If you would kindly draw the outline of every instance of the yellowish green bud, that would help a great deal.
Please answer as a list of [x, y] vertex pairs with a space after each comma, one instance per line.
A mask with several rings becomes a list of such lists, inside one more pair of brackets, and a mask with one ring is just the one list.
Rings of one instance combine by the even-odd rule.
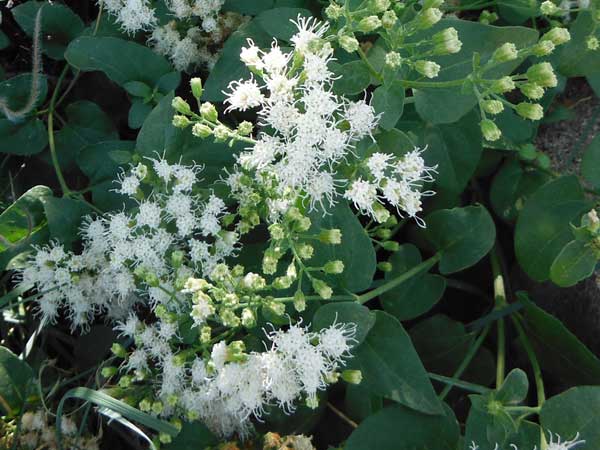
[[211, 335], [212, 331], [210, 326], [203, 326], [200, 331], [200, 337], [199, 335], [200, 342], [204, 344], [208, 343], [211, 339]]
[[344, 269], [344, 265], [342, 261], [340, 260], [333, 260], [335, 261], [330, 261], [325, 264], [323, 268], [323, 271], [328, 274], [338, 274], [342, 273]]
[[557, 27], [553, 28], [544, 35], [543, 35], [541, 39], [542, 41], [546, 40], [550, 40], [555, 46], [561, 45], [569, 41], [571, 38], [569, 31], [565, 28]]
[[510, 76], [506, 76], [494, 81], [491, 86], [492, 91], [495, 93], [501, 94], [509, 92], [515, 89], [516, 85]]
[[298, 290], [295, 294], [293, 299], [293, 303], [294, 307], [298, 312], [302, 312], [305, 310], [306, 306], [306, 301], [304, 293], [302, 291]]
[[600, 47], [600, 42], [598, 38], [595, 36], [591, 35], [586, 38], [586, 45], [589, 50], [594, 51], [599, 49]]
[[396, 69], [400, 67], [402, 63], [402, 59], [400, 54], [399, 53], [394, 51], [391, 51], [386, 54], [385, 61], [386, 65], [393, 69]]
[[187, 127], [191, 124], [191, 122], [186, 116], [182, 115], [174, 115], [172, 121], [172, 123], [174, 127], [183, 129]]
[[116, 356], [123, 359], [127, 357], [127, 352], [125, 348], [120, 344], [115, 342], [111, 347], [111, 352]]
[[170, 435], [166, 433], [162, 432], [160, 432], [159, 435], [159, 440], [161, 444], [170, 444], [172, 441], [172, 439]]
[[532, 103], [522, 102], [516, 105], [516, 112], [522, 117], [526, 119], [533, 120], [539, 120], [543, 118], [543, 109], [541, 105]]
[[389, 211], [382, 205], [381, 204], [377, 202], [373, 204], [373, 208], [374, 218], [378, 223], [382, 223], [386, 222], [390, 215]]
[[316, 278], [312, 278], [311, 282], [314, 290], [321, 298], [326, 300], [331, 298], [333, 292], [331, 287], [327, 283], [322, 280]]
[[395, 252], [399, 250], [400, 246], [398, 242], [394, 241], [386, 241], [381, 244], [384, 249], [388, 251]]
[[138, 407], [141, 411], [146, 412], [150, 412], [152, 407], [152, 403], [150, 399], [146, 398], [144, 398], [139, 402]]
[[482, 11], [479, 18], [479, 22], [483, 24], [491, 24], [497, 21], [498, 21], [499, 17], [495, 12], [491, 12], [487, 10], [483, 10], [485, 11]]
[[381, 20], [382, 24], [382, 26], [386, 29], [390, 29], [394, 27], [398, 19], [396, 14], [393, 10], [389, 10], [383, 13]]
[[285, 230], [283, 226], [280, 224], [276, 223], [269, 226], [268, 229], [272, 239], [276, 240], [280, 240], [284, 239], [285, 235]]
[[344, 370], [341, 375], [341, 378], [348, 383], [353, 384], [360, 384], [362, 380], [362, 372], [359, 370]]
[[541, 41], [534, 45], [532, 49], [533, 54], [538, 57], [541, 57], [549, 55], [554, 51], [555, 47], [555, 46], [553, 42], [549, 40], [544, 40], [546, 41]]
[[198, 100], [200, 99], [203, 93], [203, 89], [202, 82], [201, 78], [195, 77], [194, 77], [190, 79], [190, 85], [192, 92], [193, 96]]
[[253, 328], [256, 324], [256, 317], [253, 311], [249, 308], [245, 308], [242, 310], [241, 317], [241, 321], [242, 325], [246, 328]]
[[312, 245], [305, 243], [301, 243], [303, 244], [298, 245], [297, 250], [298, 254], [301, 258], [306, 260], [312, 258], [312, 257], [314, 253], [314, 249]]
[[540, 10], [543, 15], [551, 16], [554, 15], [559, 14], [561, 11], [559, 7], [551, 1], [548, 0], [543, 2], [540, 7]]
[[241, 279], [239, 284], [240, 288], [253, 291], [263, 290], [266, 286], [266, 282], [264, 278], [257, 274], [252, 272], [249, 272]]
[[485, 119], [480, 122], [480, 126], [484, 139], [491, 142], [498, 140], [502, 135], [501, 131], [493, 121], [488, 119]]
[[414, 66], [416, 71], [421, 74], [428, 78], [434, 78], [438, 76], [441, 66], [433, 61], [423, 60], [416, 61]]
[[101, 371], [102, 376], [105, 378], [109, 378], [113, 376], [118, 372], [118, 368], [113, 366], [109, 366], [107, 367], [103, 367]]
[[344, 35], [340, 37], [338, 41], [341, 48], [345, 50], [346, 52], [351, 53], [356, 52], [359, 48], [359, 43], [357, 39], [352, 35]]
[[495, 115], [500, 113], [504, 110], [504, 106], [502, 102], [498, 100], [494, 100], [490, 99], [491, 100], [485, 100], [481, 102], [481, 105], [484, 111], [487, 113]]
[[378, 269], [382, 271], [383, 272], [389, 272], [393, 269], [393, 265], [389, 262], [385, 261], [381, 262], [380, 261], [377, 265]]
[[319, 240], [325, 244], [336, 245], [340, 244], [342, 240], [342, 234], [340, 229], [322, 229], [318, 236]]
[[434, 52], [439, 55], [450, 54], [454, 54], [460, 52], [462, 47], [462, 43], [459, 39], [457, 30], [453, 27], [449, 27], [435, 34], [432, 39], [434, 43]]
[[342, 6], [339, 5], [334, 3], [330, 3], [325, 10], [325, 13], [328, 18], [332, 20], [336, 20], [340, 18], [343, 14], [343, 10]]
[[226, 140], [231, 136], [231, 132], [229, 128], [224, 125], [218, 125], [214, 130], [213, 132], [214, 136], [217, 141], [224, 141]]
[[181, 114], [186, 115], [190, 115], [192, 112], [189, 104], [182, 98], [178, 96], [173, 98], [172, 103], [171, 103], [174, 110]]
[[517, 59], [518, 55], [518, 51], [514, 43], [507, 42], [505, 43], [495, 50], [492, 56], [492, 61], [500, 63], [510, 61]]
[[247, 121], [243, 121], [238, 125], [237, 129], [237, 133], [241, 136], [246, 136], [251, 134], [253, 130], [253, 125], [251, 122]]
[[390, 0], [372, 0], [371, 7], [371, 11], [378, 13], [386, 11], [390, 6], [391, 3]]
[[381, 27], [382, 25], [381, 21], [378, 16], [373, 15], [364, 18], [359, 21], [357, 28], [360, 31], [364, 33], [369, 33]]
[[558, 82], [552, 66], [549, 62], [543, 62], [532, 66], [527, 70], [526, 74], [529, 81], [534, 83], [540, 86], [545, 88], [549, 88], [556, 87]]
[[218, 116], [217, 110], [213, 104], [209, 102], [204, 102], [200, 107], [200, 111], [201, 117], [210, 122], [214, 122], [217, 120]]
[[543, 97], [544, 93], [544, 89], [540, 86], [534, 83], [523, 83], [519, 88], [522, 93], [527, 97], [533, 100], [537, 100]]
[[212, 135], [212, 129], [208, 126], [204, 124], [200, 123], [196, 123], [192, 128], [192, 134], [197, 137], [204, 138], [208, 137], [208, 136]]
[[441, 10], [437, 8], [433, 8], [423, 9], [416, 19], [416, 24], [419, 29], [426, 29], [431, 27], [441, 20], [443, 14]]

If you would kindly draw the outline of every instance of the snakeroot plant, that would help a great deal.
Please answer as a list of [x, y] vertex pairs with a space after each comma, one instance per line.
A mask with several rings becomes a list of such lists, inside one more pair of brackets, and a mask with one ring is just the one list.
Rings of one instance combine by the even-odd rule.
[[3, 179], [0, 201], [0, 449], [98, 449], [321, 450], [597, 450], [600, 442], [594, 426], [600, 419], [600, 349], [596, 343], [600, 225], [600, 140], [597, 136], [600, 5], [599, 1], [551, 1], [335, 0], [238, 1], [206, 0], [91, 0], [86, 2], [36, 1], [5, 2], [0, 37], [5, 80], [0, 82], [0, 171]]

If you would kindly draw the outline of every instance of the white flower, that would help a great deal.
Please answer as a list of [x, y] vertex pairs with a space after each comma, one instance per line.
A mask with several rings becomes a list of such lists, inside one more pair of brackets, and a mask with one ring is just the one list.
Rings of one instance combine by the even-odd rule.
[[[575, 448], [579, 445], [585, 443], [585, 440], [579, 440], [579, 434], [578, 432], [572, 440], [565, 441], [561, 441], [561, 437], [557, 434], [549, 433], [550, 437], [550, 442], [548, 443], [547, 450], [570, 450]], [[554, 440], [556, 437], [556, 441]]]
[[377, 199], [377, 186], [369, 182], [359, 178], [352, 183], [350, 188], [343, 194], [345, 198], [353, 202], [354, 206], [360, 211], [373, 215], [373, 206]]
[[302, 54], [306, 54], [309, 50], [309, 44], [316, 39], [319, 39], [323, 37], [329, 28], [328, 24], [319, 21], [312, 17], [308, 18], [302, 17], [299, 15], [296, 21], [292, 21], [298, 27], [298, 32], [292, 36], [290, 40], [294, 46], [295, 50]]
[[259, 70], [263, 69], [263, 63], [261, 58], [259, 54], [260, 49], [257, 47], [251, 39], [247, 39], [248, 47], [243, 47], [240, 54], [240, 58], [243, 63], [249, 67], [253, 67]]
[[160, 226], [161, 220], [162, 209], [158, 203], [151, 201], [145, 201], [141, 203], [140, 202], [138, 214], [136, 216], [136, 225], [139, 227], [147, 226], [152, 229], [156, 229]]
[[264, 100], [264, 96], [259, 87], [254, 79], [243, 81], [234, 81], [229, 84], [229, 88], [232, 92], [226, 93], [227, 97], [224, 102], [230, 104], [225, 111], [236, 110], [245, 111], [248, 109], [256, 107], [262, 104]]
[[356, 139], [360, 139], [370, 134], [377, 124], [378, 119], [372, 106], [363, 100], [350, 103], [346, 109], [345, 113], [346, 119], [350, 125], [351, 129], [354, 133]]

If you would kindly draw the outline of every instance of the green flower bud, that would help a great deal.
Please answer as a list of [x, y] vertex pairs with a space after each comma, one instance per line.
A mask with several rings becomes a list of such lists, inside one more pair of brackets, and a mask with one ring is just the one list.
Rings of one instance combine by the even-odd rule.
[[189, 104], [182, 98], [178, 96], [173, 99], [171, 104], [174, 110], [181, 114], [186, 115], [190, 115], [192, 112]]
[[541, 105], [532, 103], [524, 102], [520, 102], [516, 107], [516, 112], [522, 117], [526, 119], [533, 120], [538, 120], [542, 119], [543, 115], [543, 109]]
[[177, 250], [171, 254], [171, 263], [174, 268], [179, 268], [182, 266], [185, 255], [183, 251]]
[[338, 274], [342, 273], [344, 269], [344, 265], [342, 261], [340, 260], [333, 260], [335, 261], [330, 261], [325, 264], [323, 268], [323, 271], [328, 274]]
[[389, 211], [382, 205], [381, 204], [376, 202], [373, 206], [374, 219], [379, 223], [383, 223], [386, 222], [390, 215]]
[[129, 387], [132, 383], [133, 382], [133, 378], [131, 376], [127, 375], [125, 375], [120, 378], [118, 383], [119, 387], [124, 388], [124, 389]]
[[491, 86], [492, 92], [500, 94], [509, 92], [517, 88], [514, 82], [510, 76], [505, 76], [499, 79], [494, 80]]
[[201, 343], [205, 344], [211, 341], [211, 333], [212, 331], [210, 326], [203, 326], [200, 331], [200, 334], [199, 339]]
[[269, 226], [268, 229], [272, 239], [277, 240], [281, 240], [285, 238], [285, 230], [283, 226], [280, 224], [276, 223]]
[[101, 375], [105, 378], [109, 378], [113, 376], [118, 372], [118, 368], [113, 366], [106, 366], [108, 367], [103, 367], [101, 371]]
[[497, 21], [498, 21], [499, 17], [495, 12], [491, 12], [487, 10], [483, 10], [480, 15], [479, 20], [480, 23], [484, 24], [488, 24], [488, 25]]
[[600, 42], [596, 36], [591, 35], [586, 38], [586, 45], [589, 50], [594, 51], [599, 49], [600, 47]]
[[392, 234], [392, 232], [390, 229], [386, 228], [379, 228], [375, 233], [377, 237], [381, 239], [386, 240], [390, 238]]
[[333, 292], [331, 287], [327, 283], [322, 280], [313, 277], [311, 281], [313, 289], [321, 298], [326, 300], [331, 298]]
[[586, 227], [589, 232], [596, 234], [600, 229], [600, 218], [599, 218], [596, 210], [592, 208], [582, 219], [582, 225]]
[[242, 325], [246, 328], [252, 328], [257, 325], [256, 324], [256, 317], [253, 311], [249, 308], [245, 308], [242, 310], [241, 317], [241, 321]]
[[434, 52], [440, 55], [449, 54], [459, 53], [462, 47], [462, 43], [459, 39], [457, 30], [453, 27], [449, 27], [435, 34], [432, 38], [434, 45]]
[[208, 137], [208, 136], [212, 135], [212, 129], [208, 126], [204, 124], [200, 123], [196, 123], [192, 128], [192, 134], [197, 137], [204, 138]]
[[429, 8], [421, 11], [415, 20], [417, 28], [422, 29], [426, 29], [431, 27], [441, 20], [443, 15], [442, 11], [437, 8]]
[[377, 268], [383, 272], [389, 272], [393, 269], [393, 265], [389, 262], [383, 261], [385, 262], [380, 262], [377, 264]]
[[402, 59], [400, 54], [394, 51], [392, 51], [387, 53], [385, 57], [385, 61], [386, 65], [393, 69], [396, 69], [400, 67], [402, 63]]
[[556, 87], [558, 82], [557, 83], [557, 78], [554, 72], [551, 64], [547, 62], [543, 62], [532, 66], [527, 70], [526, 74], [529, 81], [534, 83], [542, 87], [549, 88]]
[[555, 46], [553, 42], [549, 40], [544, 40], [546, 41], [541, 41], [532, 47], [532, 51], [535, 56], [540, 57], [546, 56], [551, 54], [554, 50]]
[[400, 246], [398, 242], [394, 241], [385, 241], [381, 244], [383, 248], [388, 251], [395, 252], [399, 250]]
[[223, 325], [227, 327], [236, 327], [240, 324], [240, 320], [231, 309], [226, 308], [222, 308], [219, 312], [219, 317]]
[[266, 286], [266, 282], [264, 278], [257, 274], [252, 272], [248, 272], [239, 283], [239, 288], [254, 291], [263, 290]]
[[237, 133], [242, 136], [246, 136], [251, 134], [253, 130], [253, 125], [251, 122], [247, 121], [243, 121], [238, 125], [237, 129]]
[[223, 125], [218, 125], [218, 126], [214, 128], [213, 133], [216, 141], [224, 141], [228, 139], [231, 135], [231, 132], [229, 128]]
[[359, 43], [357, 39], [352, 35], [343, 35], [338, 40], [340, 47], [349, 53], [353, 53], [359, 49]]
[[362, 372], [359, 370], [351, 370], [347, 369], [349, 370], [344, 370], [341, 375], [341, 378], [345, 381], [350, 384], [360, 384], [362, 380]]
[[172, 441], [172, 439], [170, 435], [166, 433], [162, 432], [160, 432], [159, 435], [159, 440], [161, 444], [170, 444]]
[[319, 240], [323, 243], [333, 245], [337, 245], [341, 243], [342, 239], [342, 234], [340, 229], [322, 229], [318, 236]]
[[302, 218], [298, 220], [295, 222], [293, 227], [294, 231], [299, 232], [305, 232], [309, 230], [311, 226], [311, 220], [307, 217], [302, 217]]
[[120, 358], [125, 359], [127, 356], [127, 352], [125, 348], [120, 344], [115, 342], [111, 347], [111, 352], [116, 356]]
[[201, 117], [210, 122], [214, 122], [217, 120], [218, 116], [217, 110], [213, 104], [209, 102], [204, 102], [200, 107], [200, 111]]
[[151, 287], [158, 287], [160, 284], [160, 280], [156, 274], [147, 272], [145, 275], [144, 281]]
[[240, 340], [238, 340], [230, 343], [227, 347], [227, 352], [226, 361], [231, 362], [239, 362], [243, 361], [248, 357], [245, 354], [245, 350], [246, 350], [244, 342]]
[[364, 18], [359, 21], [357, 28], [360, 31], [364, 33], [369, 33], [381, 27], [382, 25], [381, 21], [378, 16], [373, 15]]
[[300, 211], [297, 207], [292, 207], [288, 209], [288, 210], [285, 214], [286, 218], [293, 221], [294, 220], [298, 220], [304, 217]]
[[481, 105], [484, 111], [490, 114], [491, 114], [495, 115], [500, 113], [504, 110], [504, 106], [502, 102], [498, 100], [485, 100], [481, 102]]
[[285, 313], [285, 304], [280, 302], [272, 301], [268, 301], [265, 305], [266, 308], [270, 311], [277, 316], [283, 316]]
[[211, 273], [210, 278], [215, 281], [218, 282], [222, 282], [226, 280], [230, 275], [230, 272], [228, 266], [222, 263], [216, 265]]
[[202, 82], [201, 78], [195, 77], [190, 79], [190, 85], [192, 92], [193, 96], [198, 100], [200, 99], [203, 93], [203, 89]]
[[438, 76], [440, 69], [440, 65], [432, 61], [421, 60], [416, 61], [414, 66], [416, 71], [421, 74], [429, 78], [434, 78]]
[[298, 290], [294, 295], [293, 302], [294, 307], [298, 312], [302, 312], [305, 310], [306, 306], [306, 301], [304, 293], [302, 291]]
[[152, 407], [152, 403], [150, 399], [148, 398], [144, 398], [139, 402], [138, 407], [141, 411], [146, 412], [150, 412]]
[[551, 1], [545, 1], [541, 4], [540, 9], [541, 13], [544, 15], [550, 16], [558, 14], [561, 12], [560, 8]]
[[330, 3], [325, 10], [325, 13], [328, 18], [332, 20], [336, 20], [340, 18], [343, 14], [343, 9], [341, 6], [334, 3]]
[[525, 83], [518, 87], [522, 93], [527, 97], [533, 100], [537, 100], [543, 97], [544, 93], [544, 89], [540, 86], [534, 83]]
[[553, 42], [553, 44], [557, 46], [568, 42], [571, 38], [569, 31], [565, 28], [557, 27], [553, 28], [544, 35], [542, 36], [541, 41], [549, 40]]
[[488, 141], [495, 141], [499, 139], [502, 135], [501, 131], [493, 121], [488, 119], [485, 119], [480, 122], [480, 126], [484, 139]]
[[387, 30], [388, 30], [394, 27], [398, 19], [396, 14], [393, 10], [389, 10], [385, 12], [384, 13], [381, 18], [382, 26]]
[[180, 115], [174, 115], [172, 121], [172, 125], [177, 128], [183, 129], [187, 127], [191, 124], [191, 122], [186, 116]]
[[390, 6], [391, 3], [390, 0], [372, 0], [371, 7], [371, 11], [378, 13], [386, 11]]
[[519, 158], [526, 161], [532, 161], [536, 159], [537, 157], [538, 151], [536, 147], [532, 144], [524, 144], [518, 151]]
[[297, 246], [297, 252], [300, 257], [301, 258], [306, 260], [312, 258], [314, 251], [314, 249], [312, 245], [305, 243], [303, 243]]
[[517, 59], [518, 55], [518, 51], [514, 43], [507, 42], [502, 45], [494, 51], [491, 59], [493, 62], [497, 62], [501, 63]]
[[311, 409], [317, 409], [319, 405], [319, 402], [318, 397], [314, 396], [310, 396], [306, 398], [306, 406]]
[[293, 279], [291, 277], [287, 276], [276, 277], [272, 284], [274, 289], [280, 290], [289, 288], [292, 284], [293, 283]]

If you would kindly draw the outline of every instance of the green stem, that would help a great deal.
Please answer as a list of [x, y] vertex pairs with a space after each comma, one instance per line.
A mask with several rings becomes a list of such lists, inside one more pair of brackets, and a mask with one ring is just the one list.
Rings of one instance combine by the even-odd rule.
[[357, 301], [362, 304], [396, 287], [414, 276], [431, 268], [441, 259], [441, 253], [439, 252], [433, 256], [395, 278], [393, 278], [377, 288], [358, 296]]
[[[461, 363], [454, 373], [452, 378], [459, 379], [468, 367], [474, 357], [481, 346], [489, 331], [489, 326], [486, 326], [480, 334], [474, 343], [470, 346], [469, 350]], [[452, 384], [447, 384], [446, 386], [439, 396], [440, 400], [444, 400], [451, 390], [453, 386]]]
[[[490, 259], [492, 268], [494, 291], [495, 309], [498, 310], [505, 308], [508, 303], [506, 299], [506, 294], [500, 259], [498, 252], [497, 243], [490, 253]], [[496, 388], [498, 388], [504, 383], [506, 351], [505, 336], [505, 326], [504, 319], [500, 318], [497, 322], [497, 337], [498, 345], [496, 371]]]
[[365, 64], [372, 75], [374, 77], [375, 77], [378, 81], [383, 82], [383, 77], [374, 67], [368, 59], [366, 55], [360, 46], [359, 45], [357, 52]]
[[433, 380], [443, 383], [448, 384], [468, 391], [483, 394], [489, 393], [490, 389], [484, 386], [445, 376], [428, 372], [428, 377]]
[[444, 81], [430, 81], [432, 82], [424, 81], [420, 81], [400, 80], [404, 88], [440, 88], [457, 87], [463, 85], [466, 79], [467, 78], [461, 78], [463, 79]]
[[54, 129], [53, 116], [57, 97], [61, 84], [69, 69], [68, 63], [63, 69], [59, 77], [48, 108], [48, 126], [47, 124], [49, 146], [51, 155], [52, 163], [61, 188], [63, 195], [69, 195], [70, 191], [67, 185], [61, 170], [57, 155], [54, 137]]

